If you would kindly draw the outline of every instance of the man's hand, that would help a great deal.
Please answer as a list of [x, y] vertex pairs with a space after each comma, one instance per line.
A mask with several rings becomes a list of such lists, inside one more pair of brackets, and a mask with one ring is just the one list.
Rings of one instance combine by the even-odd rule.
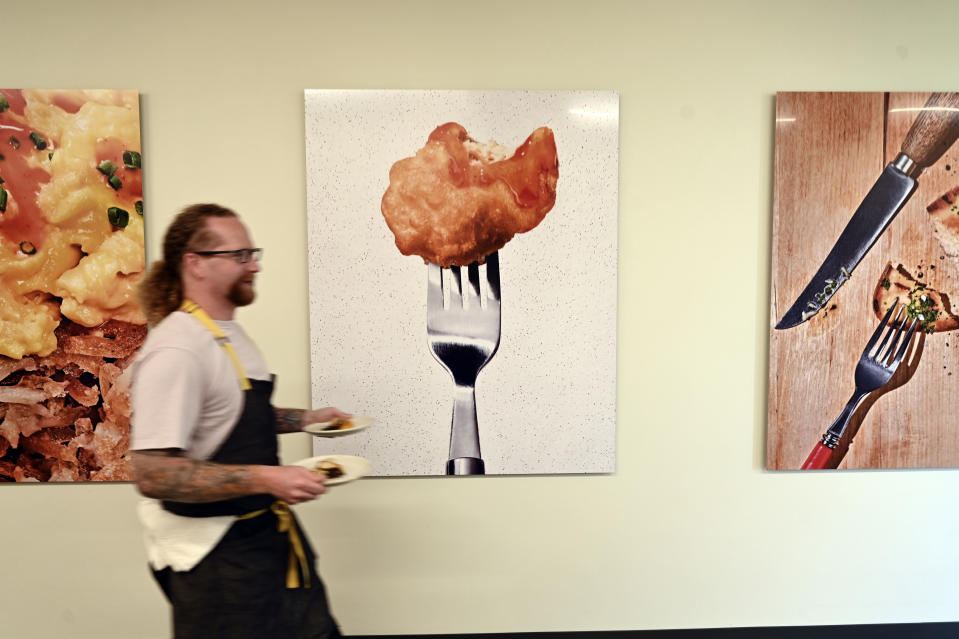
[[310, 424], [330, 421], [339, 418], [346, 419], [352, 417], [352, 414], [343, 412], [335, 407], [327, 407], [319, 409], [304, 411], [302, 423], [301, 427]]
[[256, 466], [255, 471], [256, 480], [263, 485], [264, 491], [291, 505], [314, 500], [320, 495], [326, 492], [325, 477], [320, 474], [300, 466]]

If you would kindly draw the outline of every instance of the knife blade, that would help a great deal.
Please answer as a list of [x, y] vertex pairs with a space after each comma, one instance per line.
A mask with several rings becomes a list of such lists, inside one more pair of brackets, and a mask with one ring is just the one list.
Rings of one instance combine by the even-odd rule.
[[776, 329], [787, 329], [805, 322], [821, 310], [842, 284], [851, 277], [852, 272], [906, 203], [917, 188], [917, 179], [924, 170], [936, 162], [959, 137], [959, 93], [933, 93], [920, 110], [906, 136], [896, 158], [888, 164], [852, 216], [824, 261], [802, 292], [776, 325]]

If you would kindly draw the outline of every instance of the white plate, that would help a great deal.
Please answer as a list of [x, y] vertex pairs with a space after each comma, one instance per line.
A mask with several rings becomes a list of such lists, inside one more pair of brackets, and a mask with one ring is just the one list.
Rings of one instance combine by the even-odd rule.
[[352, 422], [353, 427], [333, 430], [323, 430], [333, 424], [336, 420], [314, 423], [303, 427], [303, 431], [319, 437], [336, 437], [354, 433], [364, 429], [371, 425], [375, 421], [373, 417], [356, 416], [348, 419]]
[[341, 466], [344, 470], [344, 474], [338, 477], [326, 480], [325, 485], [330, 486], [346, 483], [362, 477], [368, 474], [372, 468], [371, 462], [367, 459], [350, 455], [332, 454], [307, 458], [293, 463], [293, 464], [305, 467], [311, 470], [321, 461], [331, 461]]

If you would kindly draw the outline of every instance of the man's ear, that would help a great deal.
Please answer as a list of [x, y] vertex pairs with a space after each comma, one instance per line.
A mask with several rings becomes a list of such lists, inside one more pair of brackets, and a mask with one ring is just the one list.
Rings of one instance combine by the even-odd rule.
[[194, 253], [185, 253], [182, 257], [182, 262], [181, 269], [184, 274], [195, 280], [201, 280], [204, 276], [204, 269], [203, 264], [205, 261], [198, 255]]

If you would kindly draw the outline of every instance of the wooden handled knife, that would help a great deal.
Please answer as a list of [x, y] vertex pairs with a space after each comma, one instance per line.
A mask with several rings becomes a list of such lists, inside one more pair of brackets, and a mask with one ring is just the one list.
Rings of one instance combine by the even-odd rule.
[[917, 185], [917, 179], [924, 169], [934, 164], [959, 137], [959, 93], [933, 93], [919, 112], [902, 145], [898, 156], [889, 163], [850, 219], [823, 263], [800, 295], [775, 326], [776, 330], [790, 328], [804, 322], [820, 311], [843, 283], [848, 280], [855, 268], [912, 195]]

